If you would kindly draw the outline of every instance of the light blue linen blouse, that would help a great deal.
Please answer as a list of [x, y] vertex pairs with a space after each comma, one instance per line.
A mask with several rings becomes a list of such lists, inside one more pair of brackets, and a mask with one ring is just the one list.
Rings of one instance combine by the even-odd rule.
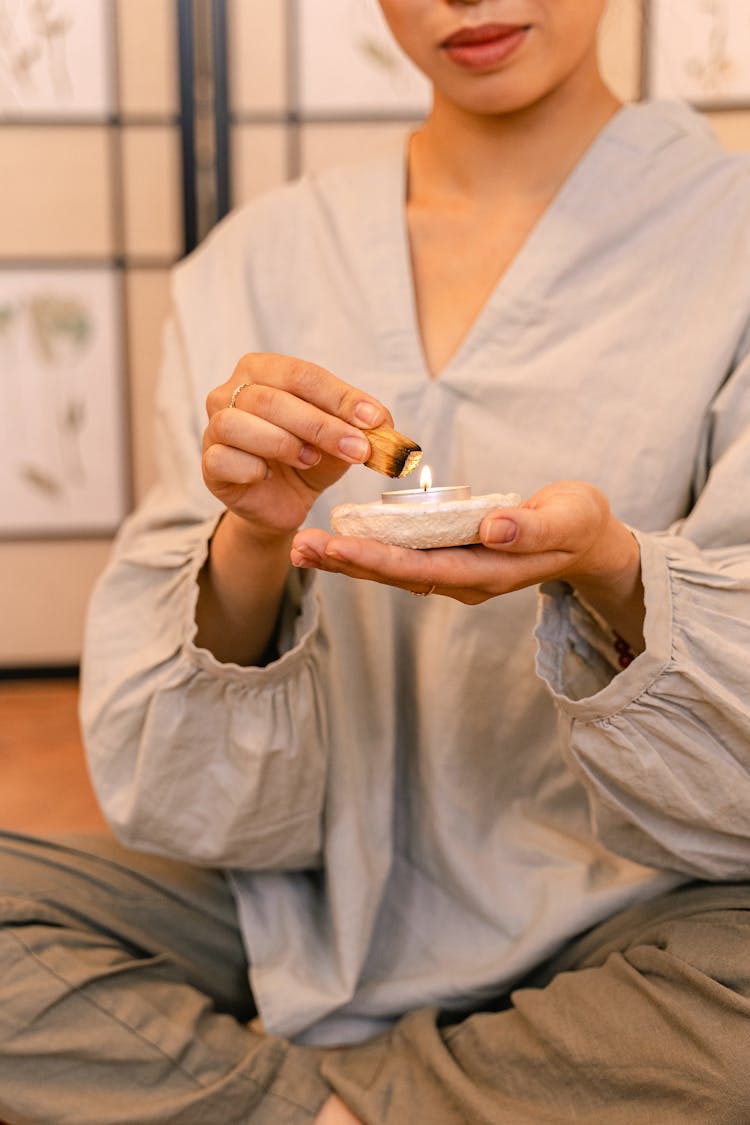
[[[435, 380], [428, 377], [419, 340], [406, 236], [404, 159], [400, 151], [290, 185], [234, 213], [176, 273], [158, 405], [159, 484], [124, 528], [93, 600], [89, 619], [82, 711], [94, 783], [114, 830], [131, 846], [232, 870], [254, 991], [266, 1027], [304, 1042], [354, 1042], [422, 1004], [463, 1009], [507, 988], [568, 938], [624, 906], [690, 878], [747, 878], [750, 866], [750, 161], [723, 153], [696, 115], [676, 105], [627, 105], [611, 120], [576, 167], [491, 295], [458, 352]], [[469, 482], [475, 494], [511, 490], [526, 496], [555, 479], [584, 479], [601, 487], [641, 542], [647, 607], [645, 652], [621, 672], [608, 635], [563, 584], [511, 594], [474, 608], [326, 574], [290, 576], [281, 657], [264, 669], [222, 664], [193, 643], [196, 582], [220, 510], [201, 482], [199, 463], [205, 397], [247, 351], [277, 351], [315, 361], [387, 403], [400, 430], [420, 440], [437, 484]], [[355, 467], [314, 508], [310, 524], [326, 527], [334, 503], [377, 499], [385, 478]]]

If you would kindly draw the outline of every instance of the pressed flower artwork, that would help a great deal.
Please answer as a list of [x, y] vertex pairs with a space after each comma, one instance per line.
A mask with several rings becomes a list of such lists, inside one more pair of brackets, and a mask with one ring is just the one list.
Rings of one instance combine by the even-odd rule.
[[299, 66], [299, 107], [303, 116], [334, 114], [389, 113], [423, 115], [429, 107], [429, 91], [427, 82], [395, 44], [387, 28], [377, 0], [298, 0], [295, 6], [298, 40]]
[[647, 92], [651, 98], [678, 98], [704, 109], [750, 106], [750, 3], [746, 0], [651, 0], [648, 13]]
[[116, 280], [112, 270], [93, 269], [4, 270], [0, 274], [0, 431], [3, 466], [3, 487], [0, 493], [0, 535], [11, 536], [109, 533], [124, 516], [126, 496], [124, 391], [121, 372]]
[[48, 117], [66, 119], [106, 116], [112, 109], [112, 6], [109, 0], [0, 0], [0, 118]]

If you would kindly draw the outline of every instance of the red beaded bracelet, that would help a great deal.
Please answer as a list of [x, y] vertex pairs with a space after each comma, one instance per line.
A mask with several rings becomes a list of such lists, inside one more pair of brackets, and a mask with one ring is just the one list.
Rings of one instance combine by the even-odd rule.
[[614, 635], [614, 649], [618, 656], [618, 664], [623, 669], [628, 667], [635, 659], [635, 655], [627, 641], [615, 632]]

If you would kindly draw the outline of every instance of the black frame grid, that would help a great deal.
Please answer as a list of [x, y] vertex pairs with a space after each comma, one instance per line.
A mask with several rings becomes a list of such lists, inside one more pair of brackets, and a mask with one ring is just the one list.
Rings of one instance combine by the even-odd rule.
[[190, 253], [214, 225], [231, 207], [227, 29], [226, 0], [177, 0], [177, 12], [179, 52], [180, 122], [183, 180], [184, 253]]

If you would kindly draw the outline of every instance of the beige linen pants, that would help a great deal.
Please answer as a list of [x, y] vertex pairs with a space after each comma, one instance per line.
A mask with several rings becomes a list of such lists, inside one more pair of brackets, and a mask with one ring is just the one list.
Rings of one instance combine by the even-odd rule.
[[330, 1087], [336, 1088], [367, 1125], [750, 1125], [750, 886], [692, 884], [621, 914], [586, 934], [491, 1010], [451, 1023], [430, 1009], [414, 1013], [368, 1044], [343, 1050], [311, 1051], [247, 1029], [254, 1010], [233, 901], [222, 874], [132, 853], [101, 837], [46, 841], [0, 832], [0, 1119], [12, 1125], [301, 1125], [313, 1120]]

